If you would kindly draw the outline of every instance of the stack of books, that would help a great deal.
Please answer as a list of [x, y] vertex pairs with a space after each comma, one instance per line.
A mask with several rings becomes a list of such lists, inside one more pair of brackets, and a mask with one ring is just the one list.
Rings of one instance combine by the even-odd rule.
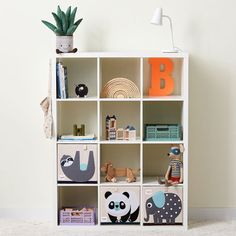
[[65, 66], [60, 62], [56, 64], [56, 71], [57, 89], [57, 98], [63, 99], [68, 98], [68, 84], [67, 71], [67, 67]]
[[82, 136], [66, 135], [64, 135], [60, 136], [59, 141], [83, 141], [96, 140], [95, 134], [87, 134], [89, 135]]

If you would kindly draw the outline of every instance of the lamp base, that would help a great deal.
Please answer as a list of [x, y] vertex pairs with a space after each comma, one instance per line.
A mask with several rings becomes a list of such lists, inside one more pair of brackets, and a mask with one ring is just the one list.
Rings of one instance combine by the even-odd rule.
[[177, 49], [170, 49], [168, 50], [162, 50], [163, 53], [177, 53], [181, 51]]

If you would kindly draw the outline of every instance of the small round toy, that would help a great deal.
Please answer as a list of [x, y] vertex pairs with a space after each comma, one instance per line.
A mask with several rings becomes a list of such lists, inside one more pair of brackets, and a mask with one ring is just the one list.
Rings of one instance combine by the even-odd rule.
[[86, 97], [86, 96], [88, 93], [88, 87], [84, 84], [80, 84], [76, 86], [75, 91], [76, 95], [80, 97]]

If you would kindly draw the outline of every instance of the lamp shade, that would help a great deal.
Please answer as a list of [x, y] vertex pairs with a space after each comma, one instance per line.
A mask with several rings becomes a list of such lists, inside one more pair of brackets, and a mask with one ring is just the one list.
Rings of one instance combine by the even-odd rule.
[[162, 25], [162, 16], [163, 18], [162, 8], [156, 8], [156, 9], [151, 20], [151, 23], [157, 25]]

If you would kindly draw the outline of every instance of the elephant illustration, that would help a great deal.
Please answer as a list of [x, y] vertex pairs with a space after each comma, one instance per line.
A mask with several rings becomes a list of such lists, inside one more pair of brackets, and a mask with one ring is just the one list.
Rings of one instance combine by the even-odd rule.
[[71, 156], [67, 155], [63, 155], [61, 159], [61, 167], [64, 174], [71, 180], [75, 182], [86, 182], [90, 180], [93, 176], [95, 172], [95, 164], [93, 151], [90, 151], [89, 154], [88, 160], [88, 164], [81, 163], [80, 158], [80, 152], [78, 151], [77, 150], [74, 160]]
[[145, 207], [146, 207], [146, 216], [148, 217], [144, 218], [144, 222], [149, 222], [150, 216], [151, 215], [153, 215], [154, 224], [163, 224], [163, 221], [165, 218], [166, 224], [175, 224], [175, 220], [182, 210], [182, 203], [180, 198], [177, 194], [173, 193], [165, 193], [161, 191], [157, 192], [153, 195], [153, 196], [148, 199], [147, 199]]

